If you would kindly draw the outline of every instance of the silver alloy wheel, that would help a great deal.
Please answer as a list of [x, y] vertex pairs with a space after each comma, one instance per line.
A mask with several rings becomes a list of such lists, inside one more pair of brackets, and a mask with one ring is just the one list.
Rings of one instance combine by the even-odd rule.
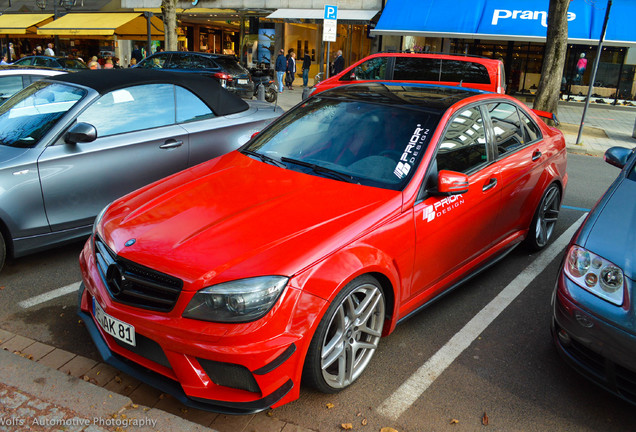
[[377, 347], [381, 336], [385, 315], [385, 308], [383, 296], [381, 289], [373, 284], [366, 283], [357, 287], [342, 300], [332, 317], [321, 346], [321, 365], [322, 375], [327, 384], [334, 389], [341, 389], [346, 387], [356, 380], [367, 366]]
[[553, 185], [547, 192], [545, 195], [538, 213], [535, 232], [535, 237], [537, 246], [544, 247], [550, 239], [552, 235], [558, 218], [560, 207], [560, 192], [557, 186]]

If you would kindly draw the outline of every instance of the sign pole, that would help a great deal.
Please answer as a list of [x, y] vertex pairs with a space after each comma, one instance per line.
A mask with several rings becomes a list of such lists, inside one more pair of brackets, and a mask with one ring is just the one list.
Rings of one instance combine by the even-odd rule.
[[326, 65], [325, 77], [327, 77], [324, 79], [328, 79], [330, 76], [330, 63], [329, 65], [330, 59], [330, 43], [328, 40], [327, 45]]
[[327, 42], [327, 51], [326, 62], [327, 69], [325, 73], [326, 78], [329, 78], [329, 74], [330, 48], [330, 42], [335, 42], [337, 35], [337, 11], [338, 7], [331, 5], [325, 5], [324, 8], [323, 33], [323, 42]]

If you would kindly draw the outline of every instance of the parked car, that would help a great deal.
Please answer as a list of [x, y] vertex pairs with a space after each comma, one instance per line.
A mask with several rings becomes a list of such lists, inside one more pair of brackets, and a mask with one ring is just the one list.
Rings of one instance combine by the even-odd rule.
[[462, 88], [403, 83], [372, 83], [339, 87], [313, 96], [281, 117], [239, 149], [138, 190], [110, 204], [96, 220], [94, 232], [79, 256], [83, 282], [80, 289], [79, 314], [106, 362], [194, 407], [243, 414], [279, 406], [298, 398], [301, 381], [329, 394], [348, 387], [365, 371], [383, 335], [389, 335], [401, 321], [499, 259], [523, 241], [532, 250], [542, 249], [553, 235], [563, 192], [567, 183], [565, 142], [561, 132], [542, 123], [532, 111], [512, 97]]
[[194, 73], [215, 78], [223, 87], [230, 91], [234, 92], [247, 99], [251, 99], [254, 93], [254, 84], [250, 75], [247, 69], [240, 65], [234, 56], [199, 52], [190, 52], [176, 51], [174, 52], [162, 52], [156, 53], [144, 59], [136, 65], [137, 68], [151, 69], [165, 69], [177, 72], [188, 73]]
[[428, 83], [436, 83], [446, 85], [455, 85], [505, 94], [505, 75], [503, 63], [499, 60], [467, 55], [416, 53], [377, 53], [366, 57], [355, 63], [338, 74], [313, 86], [309, 94], [311, 94], [354, 82], [393, 81]]
[[0, 106], [0, 245], [0, 269], [6, 254], [18, 257], [91, 234], [92, 222], [103, 206], [118, 197], [149, 183], [237, 148], [283, 111], [265, 102], [247, 102], [221, 88], [217, 83], [202, 77], [143, 70], [101, 70], [60, 75], [35, 82]]
[[62, 74], [67, 72], [56, 69], [40, 67], [28, 67], [8, 65], [6, 66], [0, 66], [0, 104], [4, 103], [6, 100], [25, 87], [38, 80], [44, 77]]
[[85, 70], [89, 68], [86, 65], [77, 59], [65, 57], [54, 57], [42, 55], [37, 55], [35, 56], [30, 56], [24, 57], [12, 63], [13, 65], [30, 66], [39, 66], [65, 70]]
[[552, 329], [554, 342], [562, 358], [578, 372], [588, 379], [632, 404], [636, 404], [636, 306], [634, 300], [636, 281], [636, 247], [636, 200], [636, 151], [620, 147], [612, 147], [605, 152], [605, 161], [622, 169], [621, 173], [588, 215], [583, 224], [571, 240], [561, 267], [552, 301], [553, 311]]

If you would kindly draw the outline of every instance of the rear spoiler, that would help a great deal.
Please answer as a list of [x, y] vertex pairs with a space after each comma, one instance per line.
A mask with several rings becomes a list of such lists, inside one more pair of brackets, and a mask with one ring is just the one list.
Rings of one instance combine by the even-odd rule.
[[550, 120], [554, 120], [555, 126], [558, 126], [560, 123], [558, 119], [557, 118], [556, 114], [544, 111], [533, 109], [532, 110], [533, 112], [540, 117]]

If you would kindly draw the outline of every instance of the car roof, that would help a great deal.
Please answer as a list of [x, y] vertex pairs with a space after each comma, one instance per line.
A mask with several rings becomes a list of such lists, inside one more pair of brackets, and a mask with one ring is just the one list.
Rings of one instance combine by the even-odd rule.
[[378, 53], [371, 54], [363, 59], [363, 60], [376, 57], [404, 57], [427, 58], [451, 60], [456, 60], [479, 63], [486, 65], [497, 65], [503, 62], [498, 59], [494, 59], [481, 56], [455, 53], [424, 53], [402, 52], [380, 52]]
[[315, 97], [346, 99], [401, 106], [431, 110], [441, 113], [445, 111], [457, 102], [470, 97], [482, 94], [497, 94], [465, 87], [446, 86], [407, 82], [386, 81], [384, 82], [371, 82], [338, 86], [317, 94]]
[[65, 75], [59, 75], [48, 79], [52, 80], [80, 85], [94, 89], [101, 95], [119, 89], [136, 85], [149, 84], [174, 84], [185, 88], [198, 95], [209, 108], [217, 115], [226, 115], [246, 111], [249, 107], [246, 101], [222, 88], [216, 80], [204, 76], [149, 69], [127, 68], [129, 69], [91, 70], [83, 71]]
[[9, 74], [10, 72], [15, 74], [19, 73], [30, 74], [35, 74], [44, 75], [48, 74], [55, 75], [67, 73], [67, 71], [56, 68], [46, 67], [42, 66], [24, 65], [18, 65], [10, 64], [6, 65], [0, 66], [0, 72], [3, 72], [3, 74]]
[[235, 59], [237, 58], [233, 55], [222, 54], [216, 53], [198, 52], [184, 51], [163, 51], [161, 52], [157, 52], [148, 57], [152, 57], [161, 54], [184, 54], [191, 55], [204, 56], [214, 58], [228, 58]]

